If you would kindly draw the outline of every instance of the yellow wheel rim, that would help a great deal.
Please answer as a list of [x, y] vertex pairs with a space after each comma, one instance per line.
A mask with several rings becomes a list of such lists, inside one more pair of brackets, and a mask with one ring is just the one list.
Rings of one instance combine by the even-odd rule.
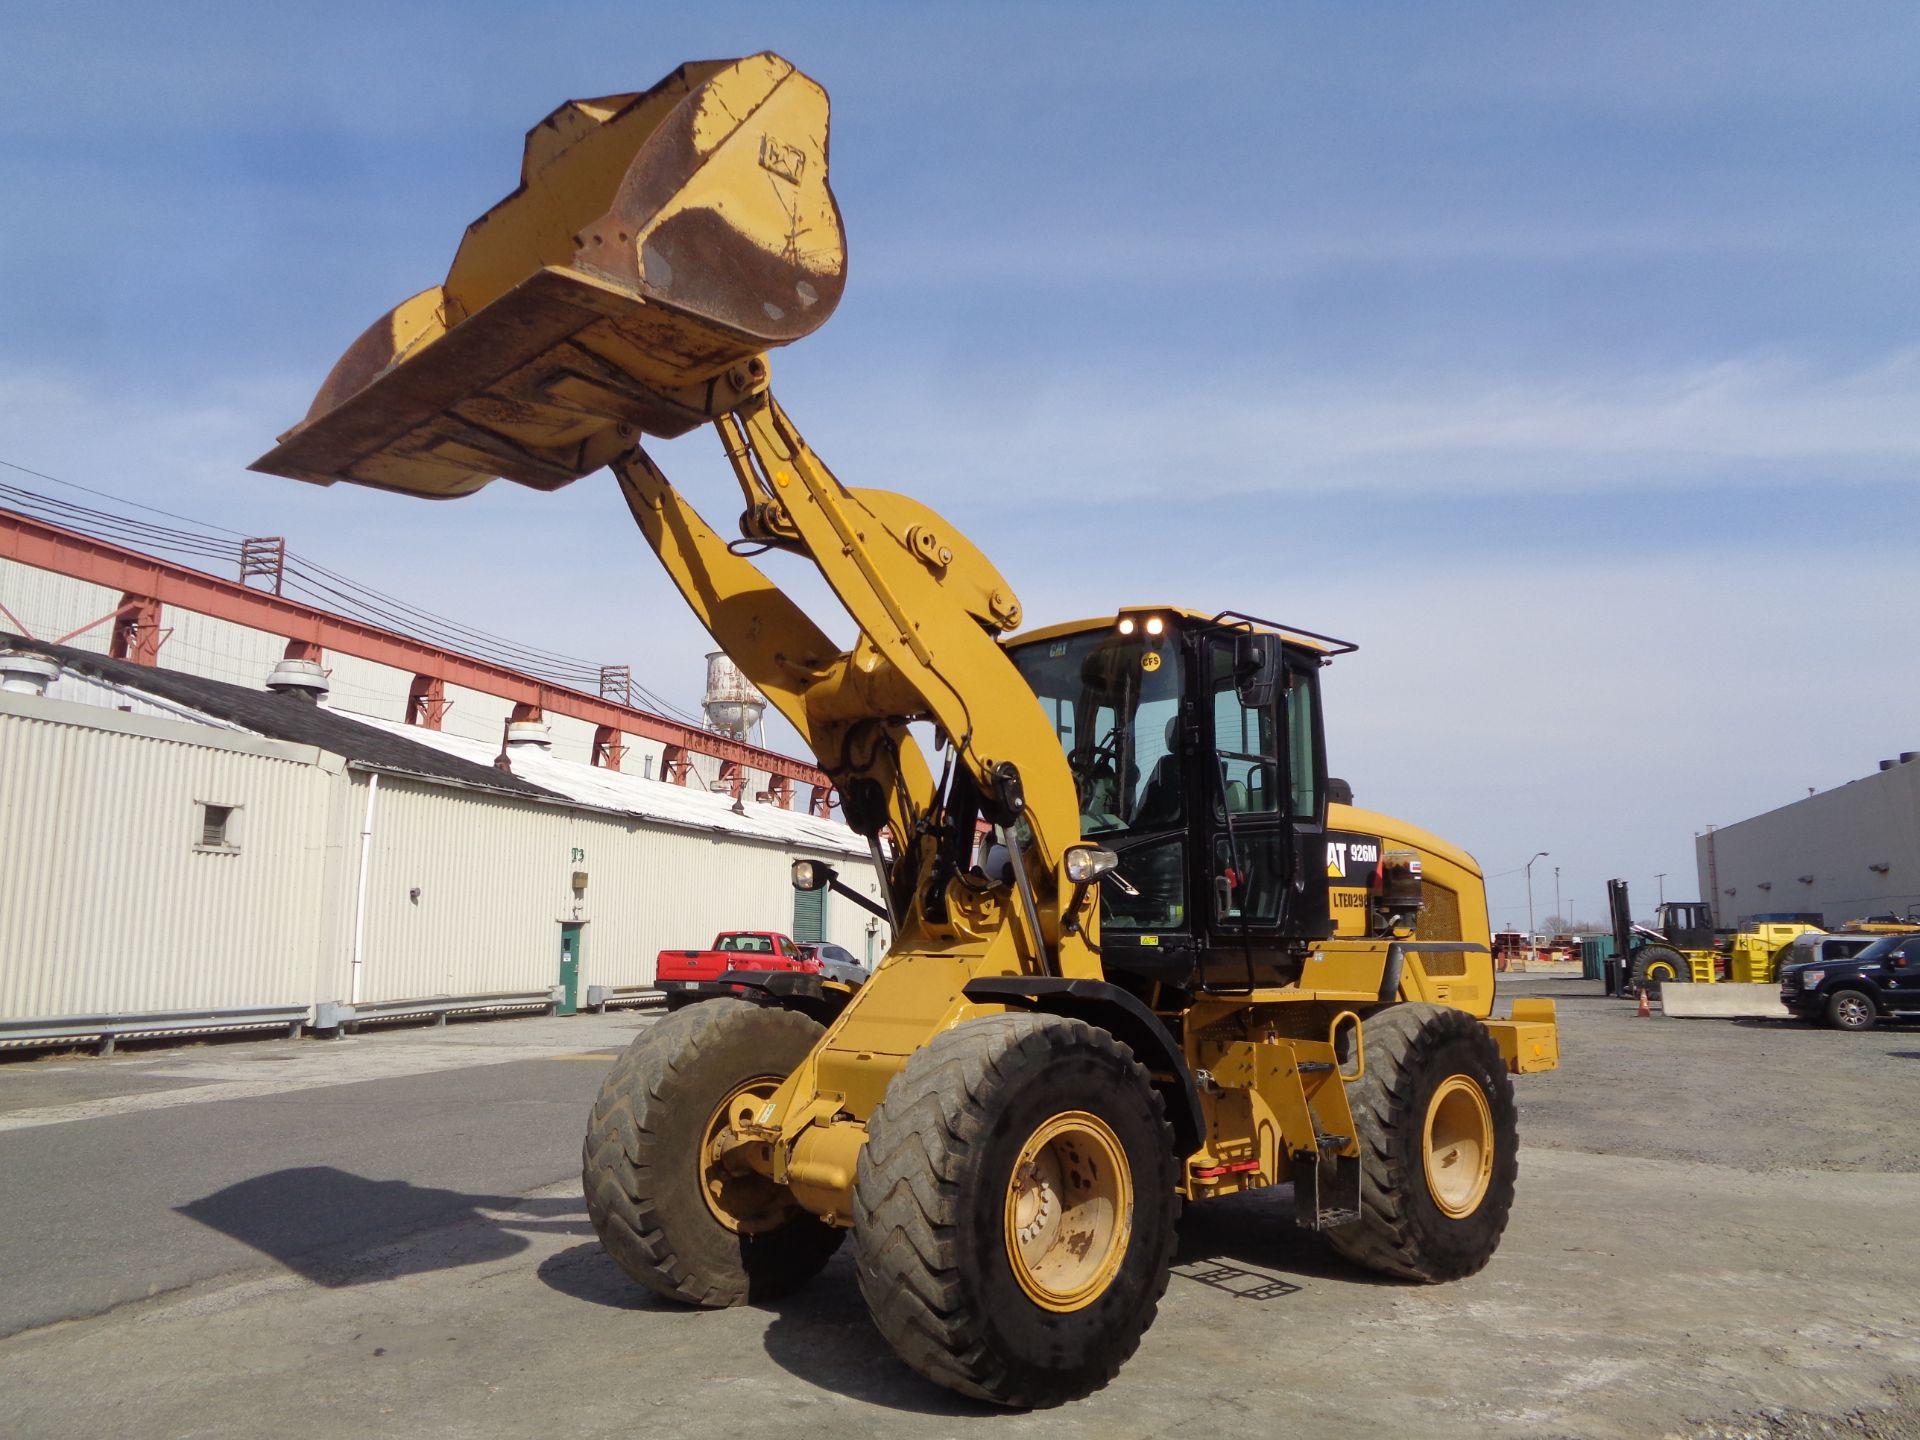
[[755, 1234], [779, 1227], [794, 1213], [795, 1205], [789, 1190], [757, 1172], [732, 1170], [721, 1163], [721, 1157], [731, 1145], [736, 1126], [751, 1122], [764, 1104], [775, 1094], [784, 1077], [762, 1076], [745, 1081], [727, 1094], [709, 1117], [697, 1162], [701, 1168], [701, 1191], [710, 1211], [723, 1226], [736, 1233]]
[[1491, 1109], [1481, 1086], [1471, 1078], [1457, 1074], [1449, 1077], [1437, 1088], [1428, 1107], [1423, 1134], [1423, 1161], [1429, 1192], [1442, 1212], [1455, 1220], [1467, 1217], [1479, 1206], [1488, 1189], [1493, 1171], [1494, 1143]]
[[1005, 1242], [1012, 1271], [1026, 1295], [1044, 1309], [1065, 1313], [1083, 1308], [1104, 1292], [1119, 1270], [1129, 1246], [1133, 1213], [1132, 1178], [1123, 1147], [1112, 1129], [1100, 1118], [1086, 1111], [1058, 1113], [1039, 1126], [1022, 1146], [1010, 1177], [1005, 1204]]
[[1677, 971], [1669, 962], [1657, 961], [1648, 966], [1647, 975], [1649, 980], [1662, 981], [1677, 979]]

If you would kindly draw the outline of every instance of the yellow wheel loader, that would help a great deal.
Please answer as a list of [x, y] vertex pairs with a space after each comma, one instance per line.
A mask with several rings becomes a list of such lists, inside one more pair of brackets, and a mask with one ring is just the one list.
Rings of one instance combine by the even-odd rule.
[[[1512, 1075], [1558, 1062], [1551, 1001], [1521, 1001], [1496, 1020], [1482, 875], [1469, 856], [1435, 836], [1337, 799], [1325, 765], [1320, 674], [1350, 644], [1257, 617], [1149, 604], [1025, 633], [1014, 588], [958, 529], [917, 499], [836, 479], [771, 395], [766, 352], [817, 329], [841, 295], [847, 253], [827, 174], [826, 93], [777, 55], [685, 66], [649, 91], [566, 104], [528, 135], [520, 188], [470, 227], [445, 282], [399, 305], [347, 350], [310, 411], [255, 468], [320, 483], [343, 480], [437, 498], [465, 494], [497, 477], [549, 489], [609, 466], [640, 528], [702, 624], [796, 729], [835, 783], [845, 821], [870, 842], [894, 941], [871, 981], [849, 995], [792, 977], [729, 974], [748, 993], [676, 1012], [643, 1032], [607, 1076], [584, 1140], [583, 1176], [592, 1223], [617, 1264], [657, 1293], [703, 1307], [764, 1300], [808, 1281], [851, 1232], [860, 1284], [881, 1334], [908, 1365], [953, 1390], [1015, 1407], [1058, 1404], [1104, 1385], [1137, 1347], [1167, 1283], [1180, 1202], [1291, 1184], [1297, 1217], [1359, 1266], [1416, 1282], [1461, 1278], [1486, 1264], [1508, 1220], [1517, 1165]], [[711, 526], [640, 446], [705, 424], [716, 429], [744, 500], [735, 526]], [[853, 621], [852, 642], [829, 638], [752, 560], [769, 548], [811, 561]], [[797, 886], [840, 885], [827, 865], [800, 862]]]

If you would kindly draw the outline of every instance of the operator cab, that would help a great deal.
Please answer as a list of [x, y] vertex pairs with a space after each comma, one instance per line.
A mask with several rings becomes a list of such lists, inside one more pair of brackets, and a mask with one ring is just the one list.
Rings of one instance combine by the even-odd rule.
[[1331, 934], [1326, 856], [1327, 781], [1318, 676], [1322, 664], [1352, 645], [1231, 613], [1211, 617], [1160, 606], [1122, 612], [1112, 620], [1054, 627], [1022, 639], [1008, 650], [1054, 727], [1077, 782], [1083, 838], [1118, 855], [1118, 867], [1101, 881], [1101, 946], [1105, 970], [1185, 988], [1237, 990], [1295, 980], [1307, 945]]
[[1704, 902], [1663, 902], [1658, 907], [1658, 928], [1670, 943], [1679, 948], [1701, 950], [1713, 948], [1715, 941], [1714, 919], [1710, 905]]

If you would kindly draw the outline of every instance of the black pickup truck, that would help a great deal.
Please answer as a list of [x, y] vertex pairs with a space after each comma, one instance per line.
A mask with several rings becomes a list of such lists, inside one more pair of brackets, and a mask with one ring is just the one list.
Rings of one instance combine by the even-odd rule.
[[1848, 958], [1819, 960], [1785, 965], [1781, 973], [1781, 1001], [1796, 1017], [1811, 1022], [1822, 1022], [1843, 1030], [1866, 1030], [1879, 1019], [1902, 1017], [1920, 1018], [1920, 934], [1888, 935]]

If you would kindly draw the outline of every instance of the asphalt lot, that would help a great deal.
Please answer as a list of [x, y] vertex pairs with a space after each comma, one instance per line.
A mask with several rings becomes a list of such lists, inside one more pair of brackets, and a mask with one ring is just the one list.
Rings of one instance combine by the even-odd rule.
[[1640, 1019], [1584, 982], [1521, 978], [1507, 990], [1561, 998], [1563, 1069], [1520, 1081], [1523, 1152], [1519, 1202], [1502, 1250], [1483, 1274], [1450, 1287], [1407, 1287], [1356, 1275], [1290, 1222], [1286, 1192], [1189, 1208], [1174, 1282], [1140, 1353], [1107, 1390], [1075, 1406], [1019, 1417], [973, 1405], [921, 1381], [894, 1360], [868, 1322], [844, 1252], [812, 1288], [777, 1307], [702, 1314], [669, 1307], [629, 1284], [598, 1251], [577, 1193], [577, 1138], [603, 1069], [645, 1016], [522, 1020], [366, 1035], [337, 1044], [270, 1041], [0, 1067], [0, 1433], [10, 1436], [252, 1436], [294, 1427], [320, 1440], [338, 1436], [750, 1435], [947, 1436], [999, 1427], [1037, 1435], [1579, 1436], [1920, 1436], [1920, 1107], [1920, 1027], [1847, 1035], [1774, 1023]]

